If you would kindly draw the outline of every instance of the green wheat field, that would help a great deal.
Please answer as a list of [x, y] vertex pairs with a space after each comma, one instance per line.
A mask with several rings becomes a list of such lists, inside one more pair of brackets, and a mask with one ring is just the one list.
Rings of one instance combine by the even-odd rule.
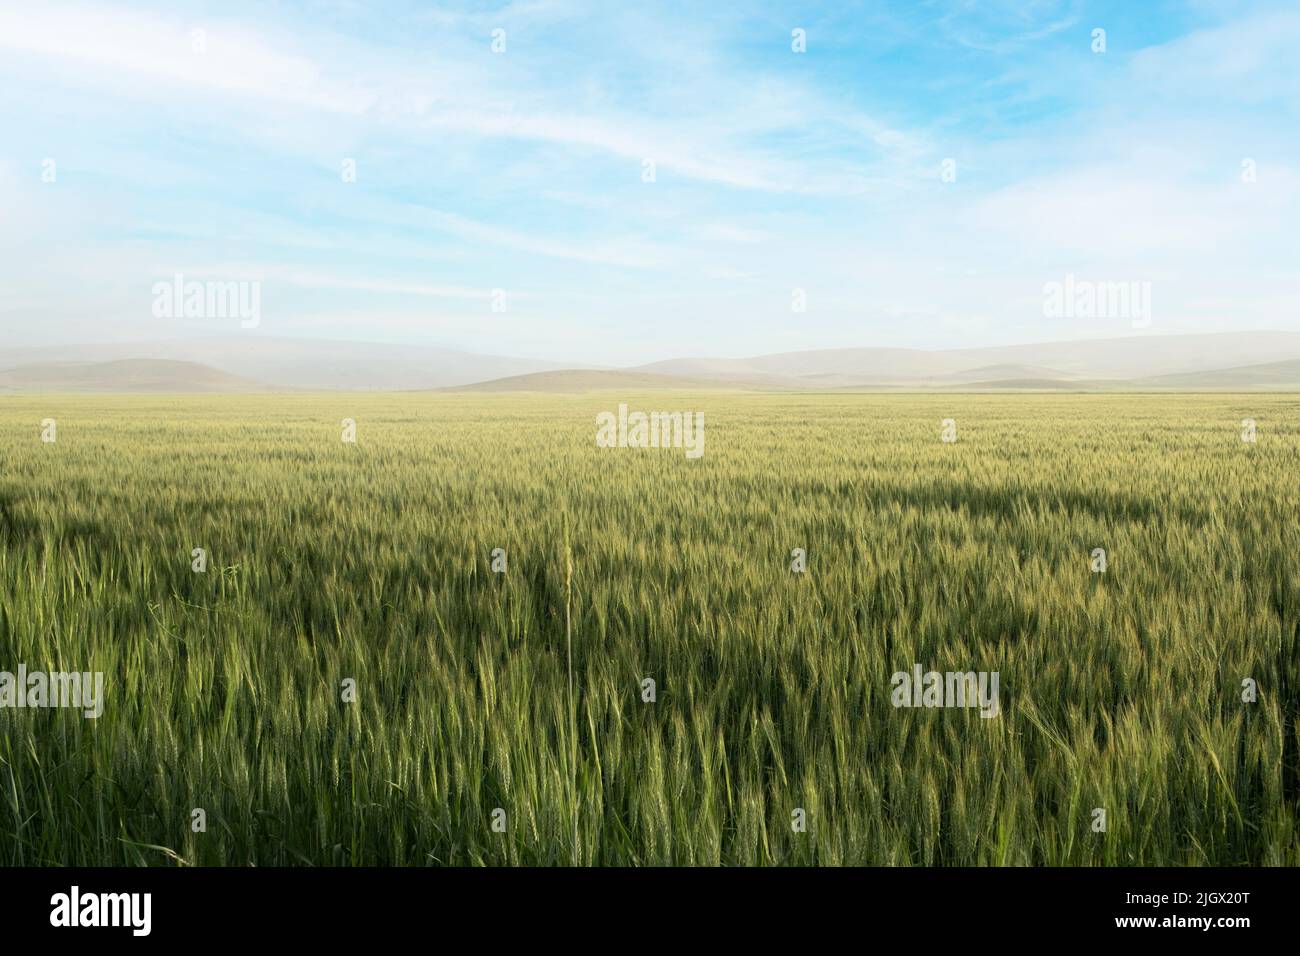
[[[104, 714], [96, 720], [70, 709], [0, 709], [0, 865], [1294, 865], [1300, 862], [1300, 397], [1283, 395], [819, 395], [659, 392], [568, 396], [463, 394], [192, 397], [11, 396], [0, 401], [0, 667], [104, 672]], [[596, 448], [595, 416], [618, 406], [705, 413], [707, 451]], [[893, 707], [890, 676], [919, 663], [927, 669], [999, 672], [1001, 713]], [[807, 549], [807, 573], [790, 572], [790, 549]], [[958, 442], [940, 442], [942, 419], [956, 419]], [[341, 442], [341, 419], [356, 420], [356, 444]], [[191, 570], [193, 548], [208, 550], [207, 572]], [[1109, 555], [1105, 574], [1089, 569], [1093, 548]], [[506, 551], [507, 573], [492, 573], [492, 549]], [[1257, 421], [1257, 442], [1241, 441], [1243, 418]], [[57, 421], [57, 441], [41, 442], [45, 418]], [[1243, 680], [1257, 682], [1257, 701], [1243, 701]], [[656, 701], [642, 702], [644, 679], [655, 680]]]

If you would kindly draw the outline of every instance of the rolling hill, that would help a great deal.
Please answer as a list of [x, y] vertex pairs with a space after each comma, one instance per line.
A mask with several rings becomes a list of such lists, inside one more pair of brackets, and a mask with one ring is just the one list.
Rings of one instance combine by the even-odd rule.
[[465, 386], [453, 386], [446, 391], [576, 393], [592, 391], [621, 389], [626, 391], [671, 389], [716, 390], [749, 389], [764, 387], [753, 383], [660, 375], [636, 371], [567, 369], [550, 372], [539, 372], [488, 381]]
[[577, 367], [581, 364], [512, 358], [417, 345], [286, 338], [254, 335], [230, 336], [134, 343], [89, 344], [0, 350], [0, 369], [32, 365], [105, 362], [145, 359], [200, 363], [235, 377], [287, 388], [323, 390], [392, 390], [433, 389], [553, 369]]
[[1285, 389], [1300, 388], [1300, 332], [1254, 332], [1159, 336], [1140, 334], [1119, 338], [946, 350], [855, 348], [780, 353], [743, 358], [686, 357], [615, 369], [411, 345], [244, 336], [158, 342], [0, 349], [0, 391], [107, 391], [442, 390], [577, 392], [600, 389], [725, 388], [768, 390], [944, 390]]
[[1300, 360], [1291, 360], [1187, 373], [1179, 373], [1148, 378], [1134, 383], [1161, 388], [1201, 389], [1219, 389], [1242, 388], [1246, 389], [1277, 388], [1285, 389], [1300, 388]]
[[701, 376], [752, 380], [762, 379], [792, 387], [869, 387], [906, 385], [927, 387], [951, 383], [1014, 379], [1091, 380], [1125, 380], [1211, 371], [1300, 358], [1300, 333], [1268, 331], [1166, 336], [1136, 335], [1119, 338], [946, 350], [859, 348], [779, 353], [738, 360], [701, 358], [662, 361], [641, 366], [636, 369], [664, 375]]
[[98, 363], [45, 363], [0, 370], [0, 393], [17, 391], [41, 393], [70, 392], [218, 393], [273, 391], [267, 384], [231, 375], [200, 363], [149, 359], [125, 359]]

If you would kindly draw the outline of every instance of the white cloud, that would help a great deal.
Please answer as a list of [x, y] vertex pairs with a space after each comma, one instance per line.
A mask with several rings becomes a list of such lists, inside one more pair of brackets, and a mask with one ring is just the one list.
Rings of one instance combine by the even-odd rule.
[[[86, 5], [0, 9], [0, 50], [59, 62], [61, 75], [95, 89], [126, 89], [135, 98], [149, 98], [192, 109], [189, 92], [233, 98], [260, 112], [274, 105], [344, 115], [405, 127], [408, 131], [441, 130], [480, 137], [515, 139], [600, 151], [633, 163], [638, 176], [642, 159], [653, 159], [665, 173], [741, 189], [817, 194], [851, 194], [871, 187], [866, 176], [831, 165], [781, 160], [764, 151], [730, 142], [750, 132], [744, 115], [721, 125], [715, 121], [651, 120], [617, 108], [569, 114], [546, 106], [541, 79], [511, 61], [493, 71], [482, 65], [483, 58], [441, 52], [434, 64], [411, 62], [353, 42], [302, 34], [292, 50], [251, 28], [224, 19], [195, 20], [140, 14], [112, 6]], [[900, 149], [910, 141], [904, 133], [879, 127], [806, 90], [770, 89], [764, 125], [827, 126], [833, 124], [869, 126], [883, 148]], [[203, 52], [194, 50], [194, 30], [202, 31]]]
[[[85, 5], [63, 6], [29, 5], [0, 8], [0, 47], [20, 54], [37, 55], [81, 64], [98, 83], [126, 75], [230, 94], [249, 95], [264, 99], [335, 112], [361, 113], [375, 103], [375, 95], [328, 79], [311, 59], [271, 47], [255, 32], [233, 24], [161, 18], [136, 14], [127, 10]], [[159, 86], [155, 92], [166, 96], [169, 86]]]

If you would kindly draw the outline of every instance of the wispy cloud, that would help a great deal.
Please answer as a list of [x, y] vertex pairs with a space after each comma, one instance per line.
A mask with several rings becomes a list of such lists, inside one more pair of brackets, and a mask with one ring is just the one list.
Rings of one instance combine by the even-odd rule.
[[[226, 273], [276, 283], [273, 320], [302, 331], [374, 308], [388, 335], [438, 333], [452, 346], [508, 335], [491, 350], [645, 362], [665, 354], [758, 352], [805, 344], [976, 344], [987, 340], [1087, 336], [1104, 329], [1045, 325], [1036, 296], [1044, 280], [1067, 270], [1159, 279], [1161, 328], [1296, 326], [1300, 311], [1286, 259], [1300, 202], [1300, 71], [1291, 52], [1300, 41], [1300, 16], [1283, 3], [1199, 4], [1155, 18], [1117, 2], [826, 4], [791, 15], [781, 3], [643, 8], [563, 0], [525, 0], [501, 5], [337, 4], [310, 18], [293, 5], [141, 4], [119, 0], [0, 8], [0, 108], [8, 119], [0, 156], [0, 244], [9, 260], [0, 323], [9, 337], [34, 339], [81, 335], [93, 316], [112, 316], [104, 335], [154, 333], [141, 293], [168, 263], [222, 264]], [[511, 289], [511, 312], [484, 326], [482, 300], [494, 287]], [[1091, 52], [1092, 28], [1108, 29], [1107, 53]], [[807, 52], [791, 49], [793, 29], [806, 29]], [[792, 312], [792, 290], [806, 294], [807, 312]]]

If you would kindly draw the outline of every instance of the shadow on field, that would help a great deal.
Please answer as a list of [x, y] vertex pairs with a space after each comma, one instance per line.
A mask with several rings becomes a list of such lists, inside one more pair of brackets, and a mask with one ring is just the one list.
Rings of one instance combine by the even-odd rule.
[[66, 515], [60, 516], [57, 524], [45, 523], [15, 507], [14, 499], [0, 499], [0, 539], [7, 548], [16, 547], [29, 542], [38, 545], [42, 542], [63, 543], [70, 539], [83, 539], [91, 543], [100, 543], [108, 539], [104, 528], [100, 523]]

